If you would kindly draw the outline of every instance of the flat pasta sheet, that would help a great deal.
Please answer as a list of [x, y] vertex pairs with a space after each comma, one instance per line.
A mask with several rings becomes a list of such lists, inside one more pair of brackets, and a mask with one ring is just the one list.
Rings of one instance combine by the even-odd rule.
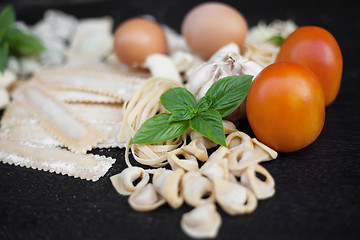
[[88, 151], [97, 148], [108, 148], [125, 147], [125, 143], [118, 138], [123, 119], [123, 102], [129, 98], [146, 77], [146, 73], [127, 73], [103, 66], [97, 67], [87, 67], [83, 65], [79, 67], [65, 67], [54, 70], [44, 70], [37, 74], [38, 79], [31, 79], [17, 86], [13, 93], [13, 100], [6, 109], [1, 120], [0, 135], [0, 161], [11, 164], [64, 174], [88, 180], [96, 181], [108, 171], [115, 159], [89, 154]]

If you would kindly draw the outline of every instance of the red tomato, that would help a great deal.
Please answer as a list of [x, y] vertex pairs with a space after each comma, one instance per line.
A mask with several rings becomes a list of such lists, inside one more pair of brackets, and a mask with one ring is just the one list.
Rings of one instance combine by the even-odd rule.
[[296, 151], [305, 147], [312, 143], [318, 136], [323, 128], [325, 116], [325, 108], [323, 92], [316, 76], [309, 70], [301, 64], [290, 62], [274, 63], [267, 67], [260, 72], [254, 80], [250, 88], [247, 96], [246, 109], [248, 120], [253, 131], [256, 136], [260, 141], [278, 151], [283, 152], [289, 152]]
[[339, 91], [342, 74], [343, 64], [343, 60], [340, 48], [336, 40], [329, 32], [322, 28], [313, 26], [304, 26], [306, 27], [301, 27], [296, 30], [286, 39], [281, 47], [277, 57], [276, 62], [284, 61], [297, 62], [303, 64], [316, 74], [319, 80], [323, 89], [326, 106], [330, 105], [336, 97]]

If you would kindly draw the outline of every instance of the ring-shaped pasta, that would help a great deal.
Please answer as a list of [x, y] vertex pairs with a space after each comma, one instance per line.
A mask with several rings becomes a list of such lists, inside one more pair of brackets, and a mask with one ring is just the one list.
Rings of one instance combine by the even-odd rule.
[[[138, 167], [131, 167], [124, 169], [121, 173], [111, 176], [110, 179], [117, 192], [123, 195], [127, 196], [134, 192], [136, 189], [144, 187], [148, 183], [150, 178], [148, 173], [142, 168]], [[134, 186], [134, 181], [138, 179], [142, 179], [135, 185]]]
[[253, 212], [257, 206], [257, 200], [255, 195], [247, 188], [241, 184], [229, 181], [220, 178], [216, 178], [214, 182], [214, 186], [216, 199], [217, 203], [222, 207], [222, 209], [230, 215], [234, 215], [245, 214]]
[[[241, 175], [241, 182], [250, 189], [252, 190], [258, 199], [265, 199], [270, 197], [274, 195], [275, 193], [275, 183], [273, 178], [271, 175], [265, 168], [258, 164], [257, 164], [247, 167]], [[257, 175], [256, 173], [258, 173], [265, 177], [265, 180], [261, 180]]]
[[183, 197], [180, 190], [182, 177], [185, 173], [183, 169], [179, 168], [178, 169], [174, 171], [170, 170], [164, 170], [156, 171], [153, 177], [153, 183], [156, 189], [166, 200], [171, 207], [175, 209], [179, 207], [183, 204]]
[[207, 147], [206, 149], [204, 138], [197, 138], [193, 140], [192, 140], [189, 144], [182, 147], [183, 150], [193, 155], [200, 161], [205, 162], [207, 159], [208, 161], [208, 156]]
[[217, 234], [222, 222], [220, 214], [216, 210], [216, 206], [212, 203], [200, 205], [189, 212], [183, 214], [180, 225], [184, 232], [185, 232], [190, 236], [194, 238], [216, 238]]
[[[181, 168], [187, 171], [198, 171], [199, 167], [197, 160], [194, 155], [192, 155], [187, 152], [184, 149], [180, 148], [175, 150], [168, 153], [167, 158], [168, 161], [172, 169], [175, 170], [179, 168]], [[181, 158], [182, 155], [185, 158]]]
[[182, 194], [186, 203], [191, 206], [195, 207], [203, 204], [215, 202], [215, 198], [213, 192], [213, 183], [207, 178], [196, 172], [188, 172], [183, 176], [182, 181]]
[[139, 188], [133, 193], [132, 193], [128, 199], [129, 204], [134, 210], [144, 212], [151, 211], [157, 208], [166, 203], [165, 199], [159, 194], [158, 194], [153, 185], [153, 184], [150, 183], [145, 186], [141, 188]]

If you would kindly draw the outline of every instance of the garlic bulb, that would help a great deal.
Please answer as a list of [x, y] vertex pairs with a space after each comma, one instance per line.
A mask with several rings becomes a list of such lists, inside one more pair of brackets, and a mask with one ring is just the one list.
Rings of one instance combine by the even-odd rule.
[[186, 87], [189, 91], [193, 93], [197, 100], [203, 97], [212, 84], [224, 77], [234, 75], [251, 75], [256, 76], [263, 68], [256, 63], [241, 56], [239, 48], [236, 44], [232, 43], [218, 50], [208, 61], [201, 64], [194, 70], [190, 76]]

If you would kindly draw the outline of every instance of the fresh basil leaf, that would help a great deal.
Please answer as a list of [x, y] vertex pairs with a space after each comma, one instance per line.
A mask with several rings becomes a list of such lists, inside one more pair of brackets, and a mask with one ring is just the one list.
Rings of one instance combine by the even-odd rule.
[[12, 28], [7, 31], [5, 36], [4, 37], [5, 40], [9, 42], [9, 46], [11, 51], [18, 54], [25, 55], [37, 54], [44, 50], [44, 47], [41, 41], [35, 36], [23, 33], [22, 31], [17, 28]]
[[7, 30], [11, 28], [13, 25], [15, 21], [15, 13], [13, 7], [9, 6], [6, 6], [2, 11], [0, 15], [0, 36], [3, 36]]
[[243, 102], [246, 97], [252, 81], [253, 76], [247, 75], [235, 75], [231, 76], [225, 77], [219, 80], [212, 85], [209, 89], [205, 95], [211, 99], [212, 103], [210, 109], [216, 110], [220, 113], [221, 117], [225, 117], [234, 111]]
[[6, 62], [8, 54], [8, 51], [9, 47], [7, 42], [0, 42], [0, 72], [3, 73], [6, 66]]
[[210, 98], [206, 96], [203, 97], [197, 102], [196, 107], [197, 111], [200, 112], [206, 111], [211, 106], [212, 102]]
[[180, 121], [188, 120], [196, 116], [197, 115], [193, 112], [185, 111], [178, 111], [173, 113], [172, 114], [170, 118], [169, 117], [169, 122]]
[[276, 36], [273, 36], [268, 39], [267, 38], [267, 42], [273, 43], [275, 45], [279, 47], [281, 47], [281, 46], [285, 40], [285, 38], [279, 35], [274, 35]]
[[196, 101], [195, 97], [189, 91], [184, 88], [180, 87], [175, 87], [177, 88], [171, 88], [161, 95], [160, 99], [163, 106], [169, 111], [173, 113], [177, 111], [195, 111]]
[[130, 142], [130, 144], [147, 144], [163, 142], [177, 137], [184, 133], [189, 127], [189, 121], [180, 121], [169, 123], [169, 119], [172, 114], [166, 113], [161, 113], [150, 118], [143, 123], [136, 133], [133, 138]]
[[216, 143], [226, 147], [225, 136], [222, 119], [221, 118], [220, 114], [215, 110], [208, 109], [207, 111], [199, 113], [199, 115], [190, 120], [190, 125], [193, 130], [197, 132]]

